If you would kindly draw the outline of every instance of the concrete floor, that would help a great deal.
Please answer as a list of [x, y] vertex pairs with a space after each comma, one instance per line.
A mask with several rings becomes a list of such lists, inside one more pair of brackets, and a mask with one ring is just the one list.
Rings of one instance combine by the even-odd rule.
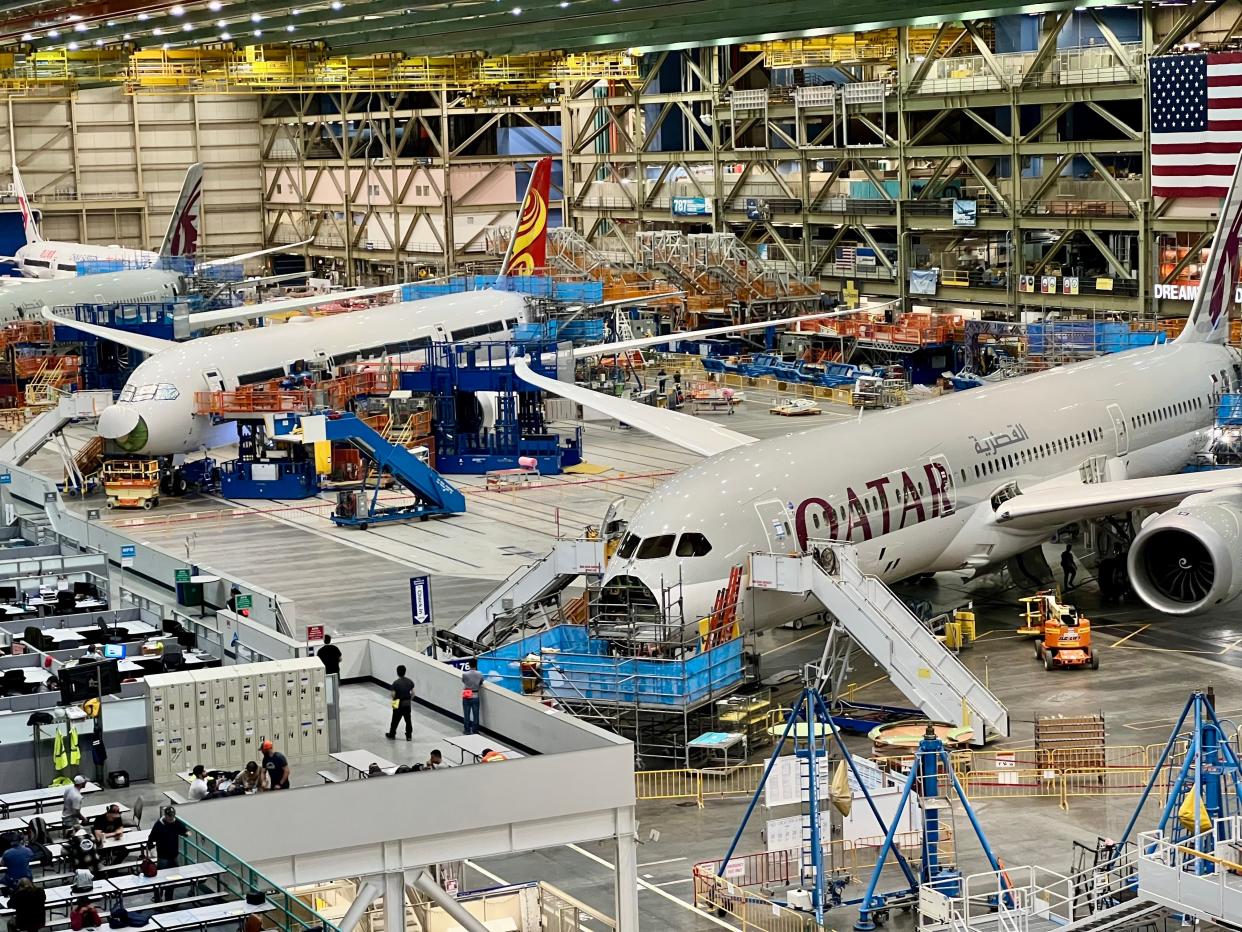
[[[195, 559], [294, 596], [302, 620], [323, 620], [332, 632], [377, 631], [411, 644], [407, 579], [415, 573], [433, 573], [437, 618], [446, 624], [464, 612], [510, 571], [542, 554], [556, 536], [576, 536], [584, 525], [598, 522], [612, 497], [623, 494], [631, 511], [665, 475], [699, 458], [636, 432], [591, 424], [585, 434], [586, 457], [612, 469], [599, 477], [551, 477], [521, 492], [488, 493], [478, 478], [453, 477], [466, 490], [470, 513], [460, 518], [359, 532], [335, 528], [327, 519], [327, 501], [230, 503], [201, 497], [164, 503], [155, 513], [115, 512], [104, 517], [143, 538], [177, 551], [188, 542]], [[953, 574], [940, 574], [934, 583], [909, 588], [909, 594], [943, 608], [974, 600], [980, 640], [962, 657], [1010, 707], [1012, 735], [996, 746], [1029, 747], [1036, 714], [1105, 712], [1111, 745], [1145, 745], [1164, 742], [1191, 689], [1215, 685], [1222, 714], [1242, 713], [1242, 603], [1190, 620], [1162, 617], [1138, 604], [1102, 610], [1089, 579], [1071, 594], [1074, 602], [1091, 614], [1102, 659], [1101, 670], [1045, 672], [1034, 658], [1031, 642], [1015, 635], [1020, 593], [989, 579], [966, 584]], [[745, 800], [712, 801], [701, 811], [691, 803], [641, 802], [639, 904], [645, 929], [710, 930], [723, 923], [692, 908], [690, 869], [695, 862], [722, 856], [744, 812]], [[993, 847], [1009, 867], [1036, 863], [1063, 872], [1069, 870], [1072, 842], [1119, 835], [1136, 802], [1135, 796], [1072, 799], [1067, 812], [1053, 799], [988, 799], [975, 805]], [[613, 914], [611, 845], [534, 852], [471, 865], [470, 886], [545, 879], [607, 914]], [[381, 689], [348, 689], [342, 712], [342, 735], [397, 762], [421, 761], [453, 724], [419, 713], [414, 743], [385, 741], [388, 711]], [[758, 641], [764, 677], [795, 669], [820, 655], [827, 629], [767, 631]], [[768, 399], [759, 399], [721, 421], [760, 438], [818, 425], [847, 411], [795, 422], [766, 414]], [[865, 686], [860, 699], [907, 704], [865, 656], [850, 679]], [[983, 863], [977, 848], [965, 841], [969, 825], [956, 815], [960, 867], [969, 874]], [[762, 850], [759, 809], [738, 846], [741, 852]], [[34, 462], [48, 474], [59, 475], [58, 459], [46, 450]], [[316, 783], [311, 764], [295, 773], [296, 782]], [[851, 926], [854, 915], [844, 912], [831, 918], [836, 929]], [[867, 741], [848, 738], [852, 750], [867, 751]], [[1148, 811], [1138, 824], [1149, 828], [1155, 815]]]

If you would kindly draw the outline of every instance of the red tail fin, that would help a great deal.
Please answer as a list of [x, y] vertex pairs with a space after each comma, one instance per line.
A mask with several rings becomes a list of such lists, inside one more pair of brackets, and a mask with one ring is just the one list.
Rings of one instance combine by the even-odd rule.
[[500, 272], [501, 276], [528, 275], [545, 267], [547, 254], [547, 231], [552, 159], [546, 156], [537, 162], [525, 194], [509, 246]]

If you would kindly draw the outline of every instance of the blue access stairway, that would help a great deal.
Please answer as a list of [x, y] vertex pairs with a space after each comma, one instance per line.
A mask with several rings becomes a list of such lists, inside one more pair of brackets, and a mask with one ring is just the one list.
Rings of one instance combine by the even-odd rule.
[[[354, 414], [291, 417], [278, 422], [275, 439], [292, 434], [300, 425], [302, 442], [348, 442], [357, 448], [370, 464], [360, 489], [340, 493], [332, 519], [338, 525], [366, 528], [369, 524], [464, 513], [466, 506], [464, 495], [432, 468], [403, 446], [390, 442]], [[381, 506], [379, 499], [382, 476], [386, 473], [414, 496], [413, 501]]]

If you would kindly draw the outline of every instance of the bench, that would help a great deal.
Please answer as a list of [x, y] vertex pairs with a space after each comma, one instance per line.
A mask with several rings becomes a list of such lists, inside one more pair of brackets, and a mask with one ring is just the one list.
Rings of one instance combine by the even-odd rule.
[[344, 782], [344, 779], [331, 771], [322, 770], [317, 771], [317, 775], [322, 778], [325, 784], [331, 784]]
[[175, 805], [189, 805], [191, 801], [184, 797], [179, 793], [175, 791], [163, 791], [163, 795], [167, 798], [169, 802]]

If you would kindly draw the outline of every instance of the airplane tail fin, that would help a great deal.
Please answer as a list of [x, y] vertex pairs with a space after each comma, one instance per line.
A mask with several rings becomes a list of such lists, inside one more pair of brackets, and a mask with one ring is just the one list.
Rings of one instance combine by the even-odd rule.
[[169, 222], [159, 253], [161, 258], [192, 258], [197, 252], [201, 227], [202, 180], [203, 166], [201, 162], [191, 165], [187, 171], [175, 208]]
[[1242, 160], [1240, 160], [1221, 208], [1208, 259], [1201, 275], [1199, 289], [1189, 314], [1186, 325], [1176, 342], [1206, 342], [1223, 343], [1228, 339], [1230, 311], [1234, 301], [1239, 275], [1240, 241], [1242, 234]]
[[552, 161], [549, 156], [538, 161], [532, 173], [500, 273], [501, 277], [527, 275], [546, 267], [547, 247], [547, 232]]
[[13, 182], [13, 192], [17, 200], [22, 216], [23, 226], [27, 244], [42, 242], [42, 238], [35, 223], [33, 212], [30, 206], [27, 194], [18, 169], [15, 163], [12, 170]]

